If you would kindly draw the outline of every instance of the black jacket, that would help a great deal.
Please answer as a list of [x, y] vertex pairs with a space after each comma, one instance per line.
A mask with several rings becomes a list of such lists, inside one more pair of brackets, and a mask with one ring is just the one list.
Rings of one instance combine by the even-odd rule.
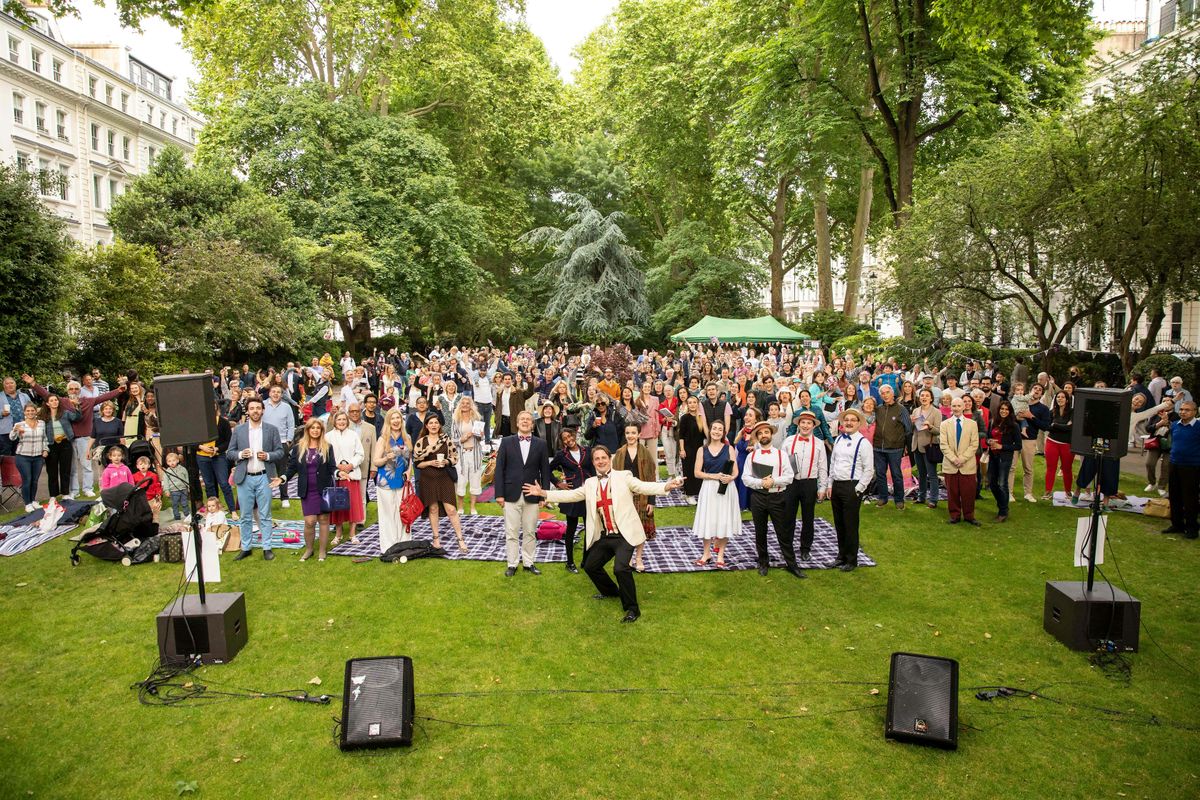
[[538, 484], [545, 488], [551, 488], [549, 465], [549, 450], [545, 442], [535, 436], [531, 437], [529, 455], [526, 461], [522, 463], [519, 438], [516, 434], [502, 438], [497, 453], [494, 483], [496, 494], [507, 502], [515, 502], [521, 498], [524, 484]]
[[[308, 487], [307, 448], [302, 449], [300, 442], [293, 446], [286, 479], [290, 480], [291, 476], [298, 475], [297, 498], [305, 498], [308, 493]], [[335, 467], [331, 448], [329, 454], [330, 458], [326, 459], [319, 449], [317, 454], [318, 460], [317, 470], [318, 484], [318, 492], [335, 485]]]

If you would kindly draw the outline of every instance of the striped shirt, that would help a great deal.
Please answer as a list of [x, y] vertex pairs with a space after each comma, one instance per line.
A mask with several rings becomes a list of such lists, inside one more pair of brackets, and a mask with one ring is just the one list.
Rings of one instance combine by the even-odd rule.
[[[47, 449], [46, 427], [44, 421], [38, 420], [31, 429], [28, 422], [17, 423], [10, 434], [10, 438], [18, 441], [16, 452], [17, 455], [41, 457]], [[19, 432], [23, 429], [27, 431], [22, 437]]]

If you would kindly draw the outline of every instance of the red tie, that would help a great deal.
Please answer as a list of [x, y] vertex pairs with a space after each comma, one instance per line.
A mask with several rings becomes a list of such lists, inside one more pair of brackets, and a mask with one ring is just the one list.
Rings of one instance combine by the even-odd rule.
[[608, 480], [604, 479], [599, 482], [599, 500], [597, 504], [602, 513], [606, 529], [606, 532], [613, 533], [617, 530], [611, 515], [612, 499], [609, 497], [607, 489]]
[[519, 436], [518, 438], [520, 442], [527, 442], [531, 441], [531, 437], [529, 436]]

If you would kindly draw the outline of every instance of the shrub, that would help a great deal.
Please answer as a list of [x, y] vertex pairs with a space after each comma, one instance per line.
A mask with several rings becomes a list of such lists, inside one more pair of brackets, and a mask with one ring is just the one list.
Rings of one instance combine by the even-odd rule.
[[1131, 373], [1140, 373], [1143, 377], [1143, 382], [1148, 383], [1150, 379], [1150, 372], [1152, 368], [1158, 369], [1163, 378], [1169, 381], [1175, 375], [1182, 377], [1185, 387], [1194, 387], [1196, 374], [1194, 364], [1189, 361], [1183, 360], [1171, 354], [1154, 354], [1134, 365]]
[[840, 338], [830, 346], [831, 355], [835, 352], [840, 355], [849, 351], [854, 358], [859, 361], [866, 355], [879, 355], [881, 341], [878, 332], [871, 329]]

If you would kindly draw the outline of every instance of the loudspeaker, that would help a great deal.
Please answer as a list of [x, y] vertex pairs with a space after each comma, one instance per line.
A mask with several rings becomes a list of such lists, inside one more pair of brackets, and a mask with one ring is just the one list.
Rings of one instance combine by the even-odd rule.
[[340, 740], [341, 750], [377, 747], [411, 746], [415, 711], [412, 659], [404, 656], [352, 658], [346, 662]]
[[1140, 621], [1140, 601], [1108, 583], [1095, 583], [1090, 593], [1083, 581], [1046, 582], [1043, 625], [1046, 632], [1051, 634], [1070, 649], [1078, 651], [1095, 651], [1111, 641], [1115, 650], [1123, 652], [1137, 652], [1139, 643]]
[[959, 665], [955, 660], [937, 657], [898, 652], [892, 653], [885, 734], [886, 738], [954, 750], [957, 746]]
[[1077, 388], [1072, 395], [1073, 409], [1071, 439], [1071, 452], [1080, 455], [1097, 455], [1096, 448], [1098, 443], [1104, 457], [1119, 459], [1127, 455], [1132, 395], [1130, 390]]
[[157, 630], [161, 662], [166, 663], [179, 663], [191, 661], [194, 656], [199, 656], [202, 663], [226, 663], [232, 660], [248, 640], [244, 594], [238, 593], [208, 593], [204, 605], [195, 594], [176, 599], [157, 615]]
[[211, 375], [205, 374], [156, 376], [153, 383], [159, 413], [160, 441], [163, 449], [183, 445], [194, 445], [215, 440], [217, 435], [216, 408]]

